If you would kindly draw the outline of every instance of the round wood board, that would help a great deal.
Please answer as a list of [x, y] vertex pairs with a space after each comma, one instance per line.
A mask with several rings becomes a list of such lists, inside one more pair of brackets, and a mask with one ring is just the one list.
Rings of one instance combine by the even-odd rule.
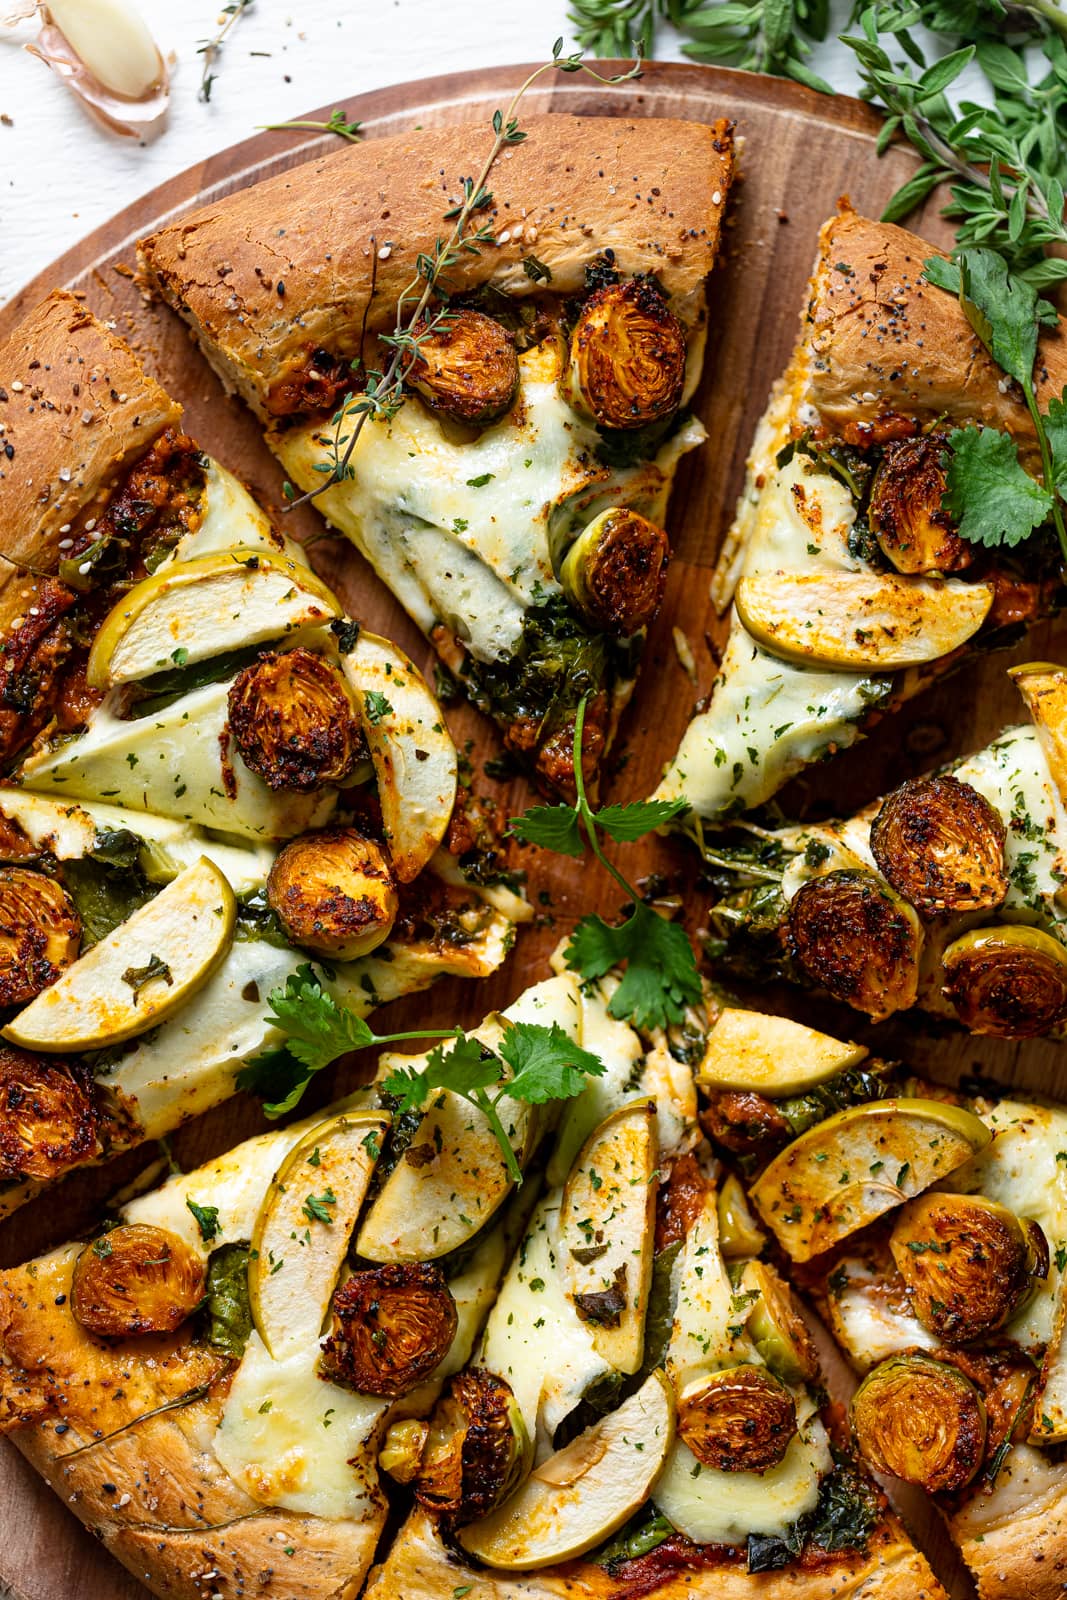
[[[740, 174], [729, 209], [723, 263], [710, 284], [711, 330], [704, 381], [695, 405], [711, 436], [705, 448], [684, 460], [669, 517], [674, 554], [665, 605], [648, 642], [641, 682], [622, 728], [604, 791], [609, 798], [641, 798], [653, 788], [665, 760], [673, 753], [698, 696], [708, 693], [726, 628], [707, 598], [710, 570], [741, 486], [746, 454], [771, 384], [792, 351], [819, 226], [846, 193], [860, 210], [876, 216], [916, 163], [910, 151], [896, 146], [880, 161], [874, 151], [879, 119], [857, 100], [823, 97], [791, 82], [717, 69], [651, 63], [640, 82], [602, 89], [579, 77], [563, 76], [529, 94], [522, 110], [735, 120], [741, 140]], [[131, 341], [148, 367], [185, 406], [188, 432], [245, 481], [268, 509], [281, 508], [281, 473], [248, 413], [226, 397], [175, 316], [145, 303], [129, 276], [136, 239], [193, 207], [316, 155], [333, 144], [332, 136], [263, 133], [200, 164], [134, 203], [39, 276], [0, 312], [0, 337], [54, 286], [68, 286]], [[1023, 712], [1004, 671], [1015, 660], [1055, 658], [1067, 645], [1067, 623], [1043, 625], [1012, 654], [983, 657], [878, 728], [866, 743], [794, 784], [782, 799], [790, 812], [849, 809], [932, 764], [979, 745]], [[0, 1502], [4, 1506], [0, 1593], [16, 1600], [135, 1600], [146, 1591], [103, 1552], [7, 1443], [0, 1450]], [[482, 985], [445, 981], [429, 994], [395, 1004], [386, 1015], [397, 1025], [472, 1024], [544, 974], [547, 953], [580, 913], [618, 911], [619, 892], [604, 874], [528, 848], [517, 853], [539, 914], [504, 970]], [[878, 1047], [946, 1079], [979, 1069], [1034, 1091], [1067, 1090], [1066, 1056], [1049, 1043], [979, 1041], [911, 1019], [878, 1031]], [[420, 125], [467, 122], [485, 125], [529, 69], [508, 67], [393, 86], [347, 102], [346, 112], [373, 138]], [[105, 1199], [160, 1155], [153, 1146], [105, 1169], [80, 1175], [0, 1227], [0, 1266], [25, 1259], [87, 1226]], [[397, 640], [428, 670], [432, 651], [357, 553], [339, 541], [321, 541], [313, 557], [358, 619]], [[707, 916], [696, 855], [679, 841], [653, 840], [626, 850], [630, 878], [657, 871], [685, 895], [689, 927], [697, 933]], [[172, 1155], [187, 1168], [263, 1126], [257, 1106], [240, 1096], [175, 1136]], [[494, 782], [483, 775], [483, 761], [498, 751], [491, 728], [468, 707], [452, 704], [446, 713], [458, 746], [469, 745], [475, 783], [510, 817], [531, 802], [524, 781]], [[759, 1001], [855, 1038], [866, 1034], [861, 1018], [793, 993], [763, 992]], [[973, 1593], [920, 1502], [903, 1507], [956, 1595]], [[367, 1073], [354, 1060], [320, 1075], [308, 1103], [325, 1103]], [[911, 225], [937, 243], [951, 238], [934, 197]], [[696, 658], [698, 684], [683, 671], [672, 639], [681, 628]], [[296, 512], [301, 537], [322, 527], [314, 510]], [[325, 120], [331, 105], [308, 116]]]

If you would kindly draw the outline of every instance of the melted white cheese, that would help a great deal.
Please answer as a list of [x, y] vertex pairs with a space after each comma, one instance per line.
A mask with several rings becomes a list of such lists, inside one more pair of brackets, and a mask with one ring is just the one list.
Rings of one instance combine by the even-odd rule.
[[275, 528], [265, 513], [234, 475], [211, 458], [206, 458], [206, 478], [199, 525], [181, 538], [161, 567], [194, 559], [217, 551], [235, 548], [260, 548], [301, 561], [305, 560], [299, 545]]

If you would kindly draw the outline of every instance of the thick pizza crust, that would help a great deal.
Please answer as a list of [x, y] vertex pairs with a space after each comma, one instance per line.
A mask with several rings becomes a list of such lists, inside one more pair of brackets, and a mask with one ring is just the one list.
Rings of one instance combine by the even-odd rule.
[[[477, 173], [489, 150], [491, 130], [483, 124], [422, 130], [359, 144], [286, 172], [209, 205], [142, 241], [139, 255], [147, 281], [186, 317], [220, 376], [264, 416], [271, 387], [319, 349], [348, 358], [360, 351], [362, 330], [393, 328], [398, 297], [413, 279], [417, 257], [450, 231], [445, 215], [461, 196], [460, 179]], [[732, 126], [659, 119], [587, 118], [550, 114], [522, 119], [526, 140], [503, 151], [490, 176], [494, 205], [477, 219], [492, 226], [498, 242], [462, 256], [446, 277], [455, 292], [489, 282], [510, 295], [528, 294], [543, 287], [524, 271], [522, 261], [533, 256], [552, 271], [551, 292], [567, 294], [583, 288], [586, 265], [609, 247], [624, 275], [655, 272], [681, 316], [696, 317], [702, 283], [714, 265], [732, 169]]]
[[[56, 290], [27, 317], [0, 347], [0, 442], [5, 448], [0, 455], [0, 557], [48, 571], [55, 570], [63, 526], [70, 523], [166, 429], [179, 423], [182, 408], [144, 371], [130, 347], [95, 318], [72, 294]], [[0, 617], [9, 611], [6, 588], [0, 600]]]
[[[890, 1516], [874, 1538], [866, 1559], [842, 1555], [840, 1565], [753, 1575], [733, 1566], [679, 1573], [651, 1590], [654, 1600], [948, 1600], [945, 1592], [924, 1558], [908, 1540], [898, 1522]], [[374, 1570], [366, 1592], [367, 1600], [440, 1600], [469, 1586], [477, 1600], [610, 1600], [620, 1592], [620, 1581], [593, 1564], [577, 1562], [539, 1573], [494, 1573], [465, 1564], [449, 1553], [435, 1535], [433, 1520], [421, 1512], [412, 1516], [402, 1529], [383, 1564]]]
[[1025, 1465], [1020, 1465], [1018, 1448], [1007, 1460], [1016, 1463], [1015, 1481], [1000, 1481], [992, 1496], [979, 1492], [954, 1514], [947, 1514], [948, 1526], [975, 1578], [981, 1600], [1061, 1600], [1067, 1589], [1067, 1463], [1055, 1464], [1027, 1449]]
[[[0, 1274], [0, 1420], [27, 1419], [11, 1431], [17, 1447], [107, 1548], [153, 1591], [169, 1600], [204, 1600], [215, 1594], [307, 1600], [355, 1600], [372, 1561], [385, 1511], [365, 1522], [330, 1520], [260, 1506], [223, 1470], [210, 1446], [228, 1388], [230, 1363], [184, 1336], [141, 1338], [116, 1345], [91, 1338], [75, 1321], [68, 1306], [72, 1271], [80, 1246], [67, 1246], [25, 1267]], [[202, 1397], [147, 1418], [145, 1414], [196, 1389]]]
[[[827, 421], [840, 427], [897, 414], [932, 419], [943, 414], [958, 425], [973, 421], [1011, 432], [1025, 447], [1035, 444], [1033, 423], [1018, 387], [1010, 383], [982, 345], [954, 295], [920, 280], [926, 258], [944, 253], [899, 226], [872, 221], [846, 209], [823, 226], [801, 343], [809, 383], [797, 399], [813, 404]], [[1042, 332], [1035, 372], [1037, 397], [1043, 407], [1067, 385], [1067, 336], [1062, 318], [1056, 327]]]

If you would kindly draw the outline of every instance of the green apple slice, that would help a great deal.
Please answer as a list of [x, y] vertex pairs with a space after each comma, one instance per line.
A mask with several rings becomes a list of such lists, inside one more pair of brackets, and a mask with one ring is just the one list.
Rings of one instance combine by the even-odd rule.
[[215, 864], [203, 856], [74, 963], [3, 1029], [3, 1037], [26, 1048], [47, 1051], [80, 1051], [111, 1044], [144, 1033], [191, 999], [218, 968], [232, 942], [237, 907], [230, 884]]
[[314, 1126], [286, 1156], [274, 1176], [260, 1210], [252, 1234], [248, 1281], [252, 1319], [269, 1353], [277, 1360], [308, 1342], [317, 1344], [390, 1118], [388, 1112], [356, 1108]]
[[516, 1572], [549, 1566], [584, 1554], [615, 1532], [648, 1498], [670, 1450], [675, 1430], [673, 1393], [663, 1374], [657, 1370], [623, 1405], [577, 1437], [562, 1450], [547, 1458], [497, 1511], [458, 1532], [459, 1541], [468, 1552], [492, 1567]]
[[735, 605], [745, 629], [766, 649], [790, 662], [864, 672], [902, 669], [940, 659], [963, 645], [981, 626], [993, 602], [993, 589], [989, 584], [951, 579], [907, 578], [891, 574], [826, 571], [799, 572], [770, 570], [743, 577], [738, 586]]
[[564, 1289], [580, 1317], [589, 1327], [594, 1350], [621, 1373], [632, 1374], [640, 1367], [644, 1346], [644, 1328], [652, 1268], [658, 1146], [655, 1105], [645, 1100], [622, 1107], [606, 1119], [586, 1141], [565, 1184], [560, 1210], [559, 1233], [560, 1267]]
[[1054, 782], [1061, 799], [1067, 805], [1067, 668], [1053, 663], [1038, 662], [1019, 665], [1009, 669], [1009, 675], [1021, 693], [1034, 724]]
[[456, 751], [437, 700], [409, 658], [390, 641], [362, 630], [354, 648], [342, 657], [342, 667], [356, 698], [378, 783], [384, 831], [397, 877], [404, 883], [414, 879], [436, 851], [448, 828], [455, 800], [458, 768]]
[[210, 553], [190, 561], [168, 564], [135, 586], [111, 610], [96, 635], [85, 672], [89, 685], [102, 689], [137, 680], [180, 665], [202, 661], [225, 652], [285, 637], [295, 629], [328, 621], [343, 615], [339, 601], [311, 569], [282, 555], [244, 547]]
[[706, 1048], [696, 1074], [698, 1083], [720, 1089], [756, 1092], [773, 1098], [800, 1094], [866, 1059], [868, 1049], [853, 1043], [843, 1042], [786, 1018], [733, 1008], [724, 1009], [708, 1036]]
[[751, 1188], [751, 1199], [789, 1257], [805, 1262], [947, 1176], [987, 1146], [992, 1138], [988, 1127], [969, 1110], [939, 1101], [916, 1098], [884, 1100], [851, 1107], [812, 1127], [779, 1153]]

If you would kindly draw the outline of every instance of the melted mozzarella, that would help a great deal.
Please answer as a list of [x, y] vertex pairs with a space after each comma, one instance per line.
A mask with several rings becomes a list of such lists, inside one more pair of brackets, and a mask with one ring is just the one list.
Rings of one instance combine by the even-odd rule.
[[191, 560], [217, 551], [235, 548], [260, 548], [273, 553], [282, 553], [296, 560], [304, 560], [300, 546], [276, 529], [265, 513], [239, 481], [215, 460], [208, 458], [206, 464], [206, 479], [199, 526], [181, 538], [162, 566]]
[[1004, 854], [1010, 888], [1001, 913], [1014, 912], [1021, 920], [1064, 921], [1064, 913], [1058, 901], [1067, 873], [1067, 813], [1050, 773], [1038, 732], [1031, 726], [1010, 729], [983, 750], [955, 765], [953, 773], [986, 797], [1008, 825]]

